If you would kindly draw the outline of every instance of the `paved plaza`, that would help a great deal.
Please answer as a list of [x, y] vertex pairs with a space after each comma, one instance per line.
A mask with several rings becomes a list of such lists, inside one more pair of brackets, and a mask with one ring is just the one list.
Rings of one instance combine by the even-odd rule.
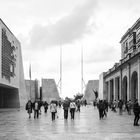
[[49, 111], [48, 109], [48, 114], [44, 114], [43, 107], [42, 109], [42, 113], [39, 119], [34, 119], [32, 113], [32, 118], [30, 119], [29, 120], [28, 115], [25, 110], [8, 110], [10, 111], [1, 110], [0, 115], [0, 140], [94, 140], [114, 140], [118, 139], [127, 140], [133, 139], [131, 140], [139, 140], [140, 138], [140, 126], [133, 127], [133, 120], [134, 116], [132, 114], [131, 116], [126, 113], [120, 116], [118, 112], [116, 113], [109, 111], [108, 116], [109, 117], [102, 119], [104, 120], [100, 120], [98, 115], [98, 111], [96, 108], [95, 110], [93, 106], [88, 106], [86, 107], [82, 107], [80, 113], [76, 112], [75, 120], [68, 119], [67, 121], [63, 119], [63, 109], [58, 109], [58, 114], [56, 115], [60, 116], [53, 122], [51, 120], [51, 116]]

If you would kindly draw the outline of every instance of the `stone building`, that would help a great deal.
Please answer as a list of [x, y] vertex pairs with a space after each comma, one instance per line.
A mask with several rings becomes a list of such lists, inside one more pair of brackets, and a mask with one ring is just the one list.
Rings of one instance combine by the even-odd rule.
[[95, 89], [98, 93], [99, 91], [99, 80], [89, 80], [86, 86], [86, 87], [83, 99], [84, 101], [86, 98], [87, 103], [89, 103], [93, 102], [94, 99], [95, 101], [95, 96], [94, 91]]
[[36, 78], [36, 80], [25, 80], [26, 87], [26, 91], [28, 95], [28, 99], [30, 99], [33, 103], [35, 100], [39, 100], [40, 98], [40, 89], [39, 82]]
[[60, 98], [59, 93], [57, 87], [57, 86], [54, 79], [42, 79], [42, 101], [45, 101], [50, 102], [52, 100], [59, 100]]
[[25, 106], [25, 104], [27, 100], [27, 95], [25, 85], [23, 69], [22, 55], [21, 51], [21, 47], [20, 43], [14, 35], [1, 19], [0, 20], [0, 108], [17, 108], [21, 106]]
[[136, 98], [140, 103], [140, 19], [138, 19], [134, 24], [132, 27], [130, 27], [122, 37], [120, 41], [121, 45], [121, 60], [117, 63], [115, 63], [113, 67], [103, 74], [102, 82], [99, 87], [103, 89], [103, 97], [109, 101], [111, 101], [115, 99], [117, 100], [121, 99], [125, 101], [132, 100], [133, 102]]

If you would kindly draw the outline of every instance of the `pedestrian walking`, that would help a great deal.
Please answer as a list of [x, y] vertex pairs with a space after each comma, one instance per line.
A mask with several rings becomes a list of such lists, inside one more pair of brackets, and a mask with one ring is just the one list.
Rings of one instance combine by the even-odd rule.
[[116, 111], [117, 103], [115, 99], [112, 103], [112, 111], [114, 112], [118, 112]]
[[102, 119], [103, 119], [104, 114], [103, 116], [104, 107], [104, 104], [102, 100], [99, 100], [98, 108], [99, 112], [99, 118]]
[[43, 106], [43, 102], [42, 101], [38, 101], [39, 114], [41, 115], [41, 107]]
[[48, 104], [46, 100], [43, 105], [44, 107], [44, 112], [47, 113], [48, 108]]
[[34, 119], [39, 117], [39, 105], [38, 101], [35, 101], [34, 104]]
[[71, 119], [74, 119], [75, 113], [76, 105], [73, 99], [70, 104], [70, 107]]
[[55, 101], [52, 100], [50, 105], [50, 109], [52, 120], [53, 122], [55, 120], [55, 116], [57, 112], [57, 106], [55, 102]]
[[119, 100], [118, 106], [119, 110], [119, 114], [122, 115], [123, 109], [123, 101], [121, 100]]
[[139, 118], [140, 111], [140, 107], [138, 103], [138, 102], [137, 98], [134, 103], [133, 110], [135, 116], [134, 119], [134, 124], [132, 125], [137, 126], [139, 126], [138, 122], [140, 117]]
[[80, 107], [81, 105], [80, 100], [77, 100], [77, 105], [76, 103], [77, 107], [77, 112], [80, 112]]
[[69, 102], [66, 100], [65, 99], [63, 105], [64, 115], [64, 119], [68, 120], [66, 119], [68, 119], [68, 114], [69, 106]]
[[132, 103], [130, 99], [128, 102], [128, 114], [131, 115], [132, 105]]
[[30, 99], [26, 104], [26, 108], [28, 115], [29, 113], [29, 118], [31, 118], [32, 108], [32, 103]]
[[86, 98], [84, 101], [84, 104], [86, 107], [87, 103]]
[[103, 116], [106, 116], [107, 118], [108, 107], [108, 103], [105, 99], [103, 102], [104, 107], [103, 112]]

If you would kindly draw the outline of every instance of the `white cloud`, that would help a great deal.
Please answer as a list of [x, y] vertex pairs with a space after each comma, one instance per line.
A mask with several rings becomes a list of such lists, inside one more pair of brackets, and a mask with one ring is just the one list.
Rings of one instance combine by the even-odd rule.
[[[64, 44], [71, 43], [76, 40], [81, 38], [86, 34], [90, 33], [91, 32], [91, 28], [89, 24], [88, 24], [91, 17], [94, 16], [94, 12], [96, 5], [96, 1], [90, 0], [89, 0], [83, 5], [81, 5], [75, 8], [71, 13], [66, 16], [63, 17], [54, 23], [47, 25], [44, 26], [44, 25], [39, 24], [34, 26], [30, 32], [30, 47], [36, 49], [46, 48], [47, 47], [59, 45], [60, 43]], [[94, 25], [93, 23], [92, 25]]]

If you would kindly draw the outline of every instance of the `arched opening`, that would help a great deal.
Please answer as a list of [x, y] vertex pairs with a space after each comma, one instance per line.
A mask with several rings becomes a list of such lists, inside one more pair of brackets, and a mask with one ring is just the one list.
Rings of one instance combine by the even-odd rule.
[[134, 71], [131, 78], [131, 100], [134, 101], [137, 99], [138, 99], [138, 76], [136, 71]]
[[123, 101], [127, 101], [127, 79], [126, 75], [123, 79], [123, 83], [122, 88], [123, 92], [122, 93], [122, 99]]

